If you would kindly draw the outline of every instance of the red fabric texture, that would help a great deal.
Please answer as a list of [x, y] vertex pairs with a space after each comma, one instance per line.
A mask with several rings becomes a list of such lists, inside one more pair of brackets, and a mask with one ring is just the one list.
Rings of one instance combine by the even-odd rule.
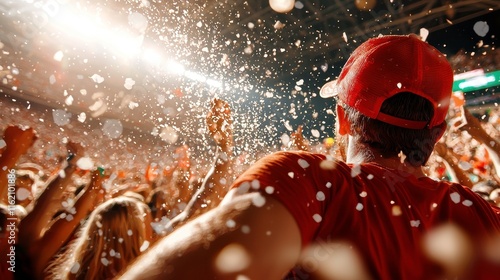
[[[258, 188], [263, 193], [271, 196], [284, 204], [295, 219], [301, 232], [303, 248], [314, 242], [346, 241], [354, 246], [362, 256], [367, 269], [374, 279], [430, 279], [439, 274], [439, 269], [426, 258], [422, 248], [422, 239], [427, 232], [439, 225], [451, 223], [466, 232], [474, 244], [475, 248], [479, 248], [487, 236], [500, 232], [500, 209], [492, 206], [470, 190], [457, 184], [435, 181], [426, 177], [417, 179], [414, 175], [398, 170], [392, 170], [373, 163], [362, 164], [358, 166], [349, 165], [332, 159], [328, 159], [323, 155], [304, 152], [279, 152], [261, 159], [236, 180], [232, 187], [237, 188], [250, 182], [253, 188]], [[483, 277], [478, 274], [493, 269], [500, 273], [500, 264], [480, 263], [477, 267], [480, 271], [470, 270], [475, 279], [488, 279], [487, 275]]]

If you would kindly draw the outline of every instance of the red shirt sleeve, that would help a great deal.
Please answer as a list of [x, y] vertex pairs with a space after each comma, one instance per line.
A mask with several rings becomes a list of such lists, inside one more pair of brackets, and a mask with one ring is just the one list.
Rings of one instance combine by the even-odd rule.
[[301, 232], [302, 242], [302, 246], [305, 246], [311, 242], [320, 226], [326, 206], [332, 197], [332, 184], [340, 183], [334, 178], [334, 174], [327, 169], [319, 167], [322, 164], [334, 164], [333, 159], [328, 159], [323, 155], [304, 152], [277, 152], [261, 159], [240, 176], [234, 183], [232, 188], [236, 188], [243, 193], [250, 191], [259, 191], [274, 198], [282, 203], [294, 217]]

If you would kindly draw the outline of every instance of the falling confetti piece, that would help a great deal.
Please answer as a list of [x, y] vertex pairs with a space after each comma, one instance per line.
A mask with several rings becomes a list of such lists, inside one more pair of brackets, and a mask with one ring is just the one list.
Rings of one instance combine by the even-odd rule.
[[363, 204], [359, 203], [356, 205], [356, 210], [360, 211], [364, 208]]
[[245, 248], [241, 245], [232, 243], [228, 245], [222, 249], [216, 257], [215, 261], [215, 265], [218, 270], [223, 273], [232, 273], [244, 270], [246, 268], [249, 266], [251, 259], [248, 253]]
[[353, 178], [357, 176], [361, 173], [361, 166], [358, 164], [354, 164], [351, 169], [351, 177], [353, 177]]
[[362, 191], [359, 195], [361, 197], [366, 197], [367, 196], [367, 192], [366, 191]]
[[87, 157], [83, 157], [79, 159], [78, 159], [76, 163], [77, 167], [81, 169], [82, 170], [89, 170], [93, 169], [94, 165], [94, 163], [91, 158]]
[[325, 194], [321, 191], [318, 191], [316, 195], [316, 199], [319, 201], [324, 201], [326, 197], [325, 198]]
[[265, 189], [265, 192], [268, 194], [273, 194], [275, 190], [275, 188], [271, 186], [267, 186]]
[[63, 56], [64, 58], [64, 54], [63, 52], [59, 50], [59, 51], [56, 52], [53, 57], [54, 60], [59, 62], [62, 61]]
[[73, 98], [70, 94], [65, 100], [65, 104], [69, 106], [72, 105], [74, 99]]
[[421, 28], [420, 30], [420, 34], [419, 34], [421, 38], [422, 41], [426, 41], [429, 34], [429, 30], [425, 28]]
[[259, 193], [257, 194], [259, 195], [254, 196], [252, 199], [252, 203], [257, 207], [261, 207], [265, 205], [266, 200], [264, 196]]
[[31, 192], [25, 188], [18, 188], [16, 192], [16, 198], [17, 200], [22, 201], [26, 200], [31, 194]]
[[298, 162], [298, 163], [301, 167], [305, 169], [309, 167], [310, 166], [308, 162], [307, 161], [303, 159], [299, 159]]
[[288, 176], [293, 179], [294, 177], [294, 172], [290, 172], [289, 171]]
[[77, 118], [79, 122], [83, 123], [83, 121], [84, 123], [86, 119], [86, 115], [85, 112], [83, 112], [79, 114]]
[[483, 21], [479, 21], [475, 23], [473, 27], [474, 32], [479, 36], [482, 37], [486, 36], [486, 35], [489, 31], [489, 27], [487, 23], [488, 22]]
[[72, 267], [71, 265], [70, 273], [75, 274], [79, 271], [80, 267], [80, 264], [78, 262], [74, 262], [76, 263], [73, 263]]
[[69, 124], [71, 115], [71, 113], [64, 111], [66, 110], [58, 109], [57, 109], [52, 112], [53, 119], [55, 124], [56, 124], [59, 126], [63, 126], [67, 124]]
[[251, 184], [252, 189], [258, 190], [259, 188], [260, 190], [260, 181], [256, 179], [252, 181]]
[[101, 76], [97, 74], [95, 74], [90, 77], [94, 82], [99, 84], [103, 82], [104, 80], [105, 79]]
[[131, 78], [126, 78], [125, 80], [124, 87], [129, 90], [131, 90], [135, 84], [136, 82]]
[[123, 127], [121, 121], [116, 119], [106, 119], [104, 123], [102, 128], [103, 134], [107, 136], [112, 139], [116, 139], [117, 138], [121, 135], [123, 131]]
[[410, 223], [411, 226], [414, 227], [419, 227], [420, 223], [420, 220], [411, 220]]
[[463, 205], [469, 207], [473, 205], [473, 202], [469, 200], [464, 200], [462, 203]]
[[149, 247], [150, 244], [149, 241], [145, 240], [141, 246], [140, 248], [140, 252], [142, 252], [146, 251]]
[[317, 221], [315, 222], [320, 223], [322, 220], [322, 216], [318, 214], [314, 214], [313, 217], [314, 221]]
[[456, 202], [456, 204], [460, 202], [460, 194], [456, 192], [454, 192], [450, 194], [451, 199], [455, 204]]

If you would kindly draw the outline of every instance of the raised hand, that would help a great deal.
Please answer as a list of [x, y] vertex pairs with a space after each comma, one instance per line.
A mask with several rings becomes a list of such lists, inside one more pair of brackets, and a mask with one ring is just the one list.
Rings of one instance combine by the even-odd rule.
[[300, 124], [296, 131], [291, 134], [291, 143], [292, 147], [294, 147], [299, 150], [307, 151], [309, 146], [307, 142], [303, 137], [302, 129], [304, 128]]
[[206, 122], [210, 136], [214, 139], [218, 146], [222, 148], [225, 153], [232, 152], [233, 144], [233, 122], [231, 114], [231, 110], [228, 103], [222, 99], [214, 98], [211, 102], [211, 107], [206, 117]]

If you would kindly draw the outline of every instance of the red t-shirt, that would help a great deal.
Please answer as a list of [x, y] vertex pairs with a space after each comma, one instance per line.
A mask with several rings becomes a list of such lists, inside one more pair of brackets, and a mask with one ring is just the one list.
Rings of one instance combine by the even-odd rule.
[[[438, 274], [439, 269], [429, 259], [422, 248], [423, 238], [428, 231], [440, 225], [451, 223], [468, 235], [474, 244], [473, 248], [477, 248], [486, 237], [500, 232], [500, 209], [492, 206], [470, 190], [458, 184], [435, 181], [426, 177], [418, 178], [411, 174], [400, 170], [389, 169], [374, 163], [354, 165], [328, 158], [324, 155], [304, 152], [279, 152], [261, 159], [235, 181], [232, 188], [257, 189], [281, 202], [293, 216], [301, 232], [303, 248], [312, 243], [342, 241], [352, 245], [360, 254], [365, 267], [373, 279], [431, 279]], [[473, 270], [474, 279], [489, 279], [481, 274], [493, 269], [500, 276], [500, 263], [482, 263]]]

